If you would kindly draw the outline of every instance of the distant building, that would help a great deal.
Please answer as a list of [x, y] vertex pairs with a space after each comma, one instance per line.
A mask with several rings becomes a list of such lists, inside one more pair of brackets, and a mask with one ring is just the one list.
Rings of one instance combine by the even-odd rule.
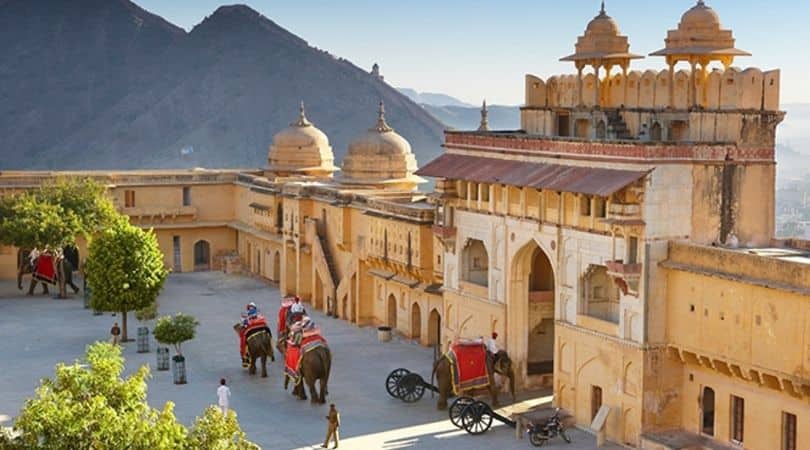
[[376, 63], [372, 66], [371, 75], [377, 78], [381, 81], [384, 81], [384, 77], [380, 74], [379, 65]]
[[[520, 130], [490, 131], [484, 106], [478, 131], [446, 131], [445, 153], [419, 169], [408, 141], [388, 124], [381, 104], [374, 125], [352, 142], [339, 170], [327, 136], [308, 120], [302, 105], [297, 121], [273, 136], [266, 168], [240, 172], [223, 170], [84, 172], [108, 183], [120, 210], [139, 226], [155, 229], [167, 266], [179, 271], [238, 269], [278, 282], [283, 295], [298, 294], [315, 308], [360, 325], [386, 325], [421, 344], [445, 347], [454, 337], [476, 337], [498, 332], [516, 367], [520, 388], [553, 388], [554, 404], [572, 412], [578, 424], [587, 428], [600, 410], [608, 410], [603, 430], [610, 441], [648, 449], [705, 448], [797, 449], [810, 447], [810, 241], [774, 239], [775, 130], [785, 115], [779, 109], [779, 71], [731, 67], [735, 58], [748, 54], [736, 48], [731, 31], [722, 28], [717, 13], [700, 0], [667, 35], [665, 47], [652, 55], [664, 57], [667, 67], [660, 71], [632, 72], [629, 42], [603, 7], [564, 61], [573, 62], [577, 73], [543, 78], [526, 75]], [[2, 193], [34, 188], [58, 172], [3, 172], [0, 177]], [[0, 276], [14, 278], [16, 259], [14, 249], [0, 248]], [[423, 176], [437, 179], [433, 193], [418, 192]]]

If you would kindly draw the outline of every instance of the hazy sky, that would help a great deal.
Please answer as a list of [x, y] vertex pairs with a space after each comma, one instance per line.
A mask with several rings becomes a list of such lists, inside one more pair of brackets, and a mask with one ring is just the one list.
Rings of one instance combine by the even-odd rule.
[[[523, 75], [529, 73], [545, 78], [553, 74], [573, 72], [573, 65], [556, 61], [572, 52], [576, 39], [599, 9], [599, 0], [550, 1], [546, 0], [396, 0], [241, 0], [314, 46], [368, 68], [377, 61], [387, 82], [398, 87], [410, 87], [422, 92], [442, 92], [476, 104], [484, 97], [491, 103], [518, 104], [523, 102]], [[810, 102], [810, 88], [805, 81], [810, 70], [810, 2], [791, 0], [765, 2], [761, 0], [707, 0], [718, 13], [724, 27], [734, 30], [738, 48], [749, 51], [754, 56], [736, 59], [735, 66], [782, 69], [782, 102]], [[682, 13], [695, 4], [695, 0], [607, 0], [607, 11], [618, 23], [623, 34], [629, 36], [632, 52], [645, 55], [663, 47], [667, 29], [676, 27]], [[221, 5], [232, 3], [218, 0], [134, 0], [139, 5], [188, 30]], [[634, 68], [663, 68], [663, 59], [658, 56], [632, 63]]]

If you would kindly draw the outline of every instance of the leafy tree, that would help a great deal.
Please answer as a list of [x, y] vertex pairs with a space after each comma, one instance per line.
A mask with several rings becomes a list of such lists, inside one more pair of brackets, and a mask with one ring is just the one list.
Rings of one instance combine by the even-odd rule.
[[158, 306], [156, 301], [154, 303], [136, 311], [135, 315], [138, 320], [142, 322], [145, 322], [153, 320], [157, 317], [158, 311]]
[[167, 402], [162, 411], [150, 408], [146, 400], [148, 366], [143, 366], [125, 380], [120, 377], [125, 366], [120, 347], [100, 342], [88, 347], [85, 365], [77, 362], [71, 365], [57, 364], [54, 379], [43, 379], [34, 398], [28, 399], [15, 423], [15, 428], [21, 435], [15, 443], [21, 449], [46, 449], [53, 450], [87, 448], [106, 448], [159, 449], [184, 448], [187, 432], [182, 424], [178, 424], [173, 413], [173, 403]]
[[40, 195], [50, 203], [60, 205], [71, 214], [75, 215], [79, 225], [80, 234], [88, 237], [103, 228], [110, 225], [120, 216], [109, 196], [104, 185], [89, 178], [74, 178], [63, 177], [45, 185], [41, 188]]
[[62, 247], [75, 244], [76, 237], [81, 235], [88, 238], [99, 230], [117, 220], [119, 216], [103, 185], [90, 179], [62, 178], [44, 185], [38, 189], [7, 196], [0, 198], [0, 242], [22, 248]]
[[0, 199], [0, 242], [22, 248], [62, 247], [75, 242], [75, 238], [80, 232], [81, 227], [75, 215], [66, 213], [65, 209], [60, 205], [51, 203], [34, 193], [27, 192]]
[[199, 323], [194, 317], [180, 313], [173, 316], [166, 316], [162, 317], [158, 320], [153, 333], [157, 341], [161, 343], [174, 345], [177, 355], [182, 356], [181, 349], [181, 344], [186, 341], [193, 339], [195, 335], [196, 327]]
[[247, 440], [237, 421], [235, 412], [229, 409], [227, 415], [223, 415], [220, 409], [215, 406], [211, 406], [205, 410], [203, 416], [197, 417], [189, 432], [188, 445], [193, 448], [216, 450], [248, 450], [259, 449], [259, 446]]
[[121, 378], [124, 365], [120, 347], [103, 342], [88, 346], [85, 365], [77, 361], [73, 365], [57, 364], [54, 379], [44, 379], [35, 396], [27, 401], [16, 421], [13, 432], [0, 429], [0, 448], [12, 450], [55, 450], [127, 448], [141, 450], [198, 450], [252, 450], [260, 448], [246, 438], [231, 410], [226, 417], [215, 407], [207, 409], [204, 414], [196, 419], [190, 431], [177, 421], [173, 413], [173, 403], [167, 402], [161, 411], [148, 406], [146, 395], [147, 389], [146, 381], [150, 376], [148, 366], [143, 366], [126, 379]]
[[138, 310], [154, 304], [162, 288], [168, 273], [163, 262], [163, 254], [160, 249], [153, 230], [145, 231], [132, 225], [125, 219], [116, 220], [112, 227], [105, 230], [91, 241], [89, 248], [89, 255], [86, 262], [87, 281], [92, 291], [91, 302], [94, 310], [120, 312], [122, 316], [122, 339], [127, 341], [127, 312]]

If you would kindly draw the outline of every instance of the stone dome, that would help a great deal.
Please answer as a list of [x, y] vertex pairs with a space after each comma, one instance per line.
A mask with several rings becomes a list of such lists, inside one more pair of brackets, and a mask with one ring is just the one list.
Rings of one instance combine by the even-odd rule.
[[625, 65], [631, 60], [641, 57], [629, 52], [629, 41], [626, 36], [622, 36], [617, 22], [607, 14], [603, 1], [601, 11], [587, 24], [584, 34], [578, 37], [575, 47], [575, 53], [560, 59], [564, 61], [585, 62], [589, 64], [595, 62], [614, 63]]
[[718, 15], [712, 8], [708, 6], [701, 0], [693, 7], [684, 13], [679, 24], [679, 29], [708, 29], [719, 30], [721, 26], [720, 20]]
[[606, 13], [606, 12], [603, 8], [598, 15], [588, 23], [585, 32], [586, 36], [592, 35], [605, 36], [618, 36], [620, 33], [619, 27], [616, 21]]
[[269, 150], [268, 159], [269, 164], [268, 171], [281, 175], [289, 175], [296, 174], [318, 176], [328, 176], [337, 169], [334, 165], [334, 155], [327, 136], [310, 122], [306, 117], [303, 103], [302, 102], [298, 120], [273, 136], [273, 140]]
[[728, 29], [723, 29], [718, 14], [702, 0], [698, 0], [697, 4], [683, 14], [677, 28], [668, 31], [664, 48], [650, 54], [652, 56], [664, 56], [673, 62], [698, 58], [703, 64], [707, 61], [720, 61], [728, 68], [736, 56], [750, 56], [750, 53], [736, 48], [732, 31]]
[[352, 141], [349, 145], [347, 154], [343, 162], [343, 179], [344, 183], [365, 184], [397, 183], [414, 184], [423, 181], [413, 173], [417, 170], [417, 163], [408, 141], [398, 134], [386, 123], [384, 115], [384, 106], [381, 101], [377, 124], [361, 136]]

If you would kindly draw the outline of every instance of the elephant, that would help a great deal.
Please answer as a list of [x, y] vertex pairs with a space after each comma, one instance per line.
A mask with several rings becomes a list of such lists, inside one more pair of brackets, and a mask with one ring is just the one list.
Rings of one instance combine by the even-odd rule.
[[[308, 386], [312, 404], [318, 403], [325, 404], [328, 393], [328, 380], [330, 375], [332, 358], [330, 348], [325, 344], [304, 353], [300, 365], [301, 376], [303, 380], [294, 387], [292, 394], [303, 400], [307, 400], [306, 390], [304, 387], [304, 382]], [[286, 355], [286, 341], [280, 341], [278, 345], [279, 351]], [[284, 389], [288, 388], [290, 377], [285, 376]], [[320, 393], [318, 393], [315, 386], [316, 381], [320, 381]]]
[[[269, 355], [271, 361], [275, 361], [272, 343], [272, 335], [268, 328], [263, 331], [253, 334], [247, 338], [246, 343], [250, 356], [250, 365], [248, 371], [250, 375], [256, 374], [256, 361], [261, 358], [261, 377], [264, 378], [268, 377], [267, 373], [266, 362]], [[234, 325], [233, 329], [241, 339], [241, 333], [244, 326], [240, 321]]]
[[[17, 253], [17, 284], [19, 290], [23, 290], [22, 278], [25, 275], [33, 273], [34, 267], [30, 258], [31, 250], [25, 249], [19, 249]], [[32, 276], [31, 285], [27, 295], [33, 295], [33, 292], [36, 285], [36, 281]], [[43, 295], [48, 295], [49, 291], [47, 283], [41, 282], [43, 290]]]
[[[56, 279], [56, 283], [59, 293], [58, 298], [67, 298], [66, 286], [70, 286], [75, 294], [80, 291], [79, 287], [73, 282], [72, 276], [75, 267], [71, 260], [62, 254], [58, 254], [54, 260]], [[33, 274], [36, 263], [36, 258], [32, 261], [30, 257], [31, 250], [18, 249], [17, 266], [17, 275], [18, 289], [22, 290], [22, 277], [26, 274], [32, 274], [28, 292], [27, 295], [33, 295], [37, 282], [41, 283], [43, 287], [43, 294], [47, 295], [49, 292], [47, 282], [33, 277]]]
[[[509, 381], [512, 400], [515, 401], [515, 381], [514, 370], [511, 359], [505, 351], [501, 350], [497, 354], [493, 355], [488, 352], [486, 362], [489, 374], [489, 383], [488, 388], [493, 406], [498, 407], [498, 391], [494, 377], [495, 373], [507, 377]], [[431, 378], [436, 377], [436, 383], [439, 393], [437, 407], [440, 411], [447, 409], [447, 400], [452, 394], [452, 384], [450, 366], [450, 360], [444, 356], [435, 361]]]

